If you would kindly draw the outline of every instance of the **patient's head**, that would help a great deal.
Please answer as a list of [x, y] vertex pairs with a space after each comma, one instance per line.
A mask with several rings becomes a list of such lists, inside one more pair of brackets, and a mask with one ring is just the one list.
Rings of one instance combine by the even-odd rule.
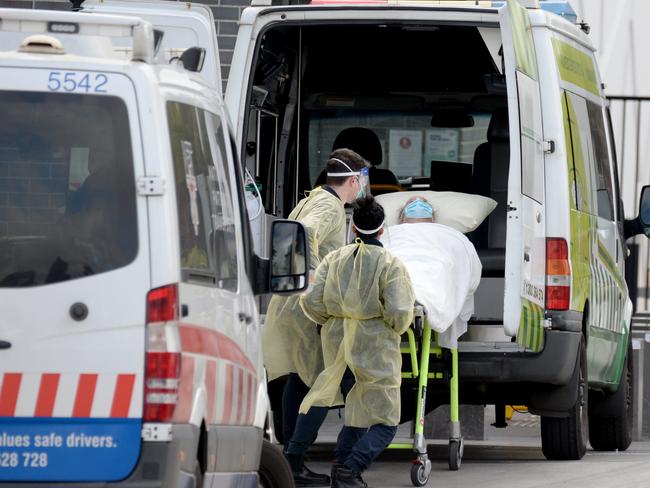
[[363, 240], [377, 238], [383, 234], [383, 228], [385, 217], [385, 213], [383, 207], [375, 200], [373, 196], [370, 195], [356, 199], [353, 203], [353, 217], [352, 215], [353, 231]]
[[416, 195], [408, 200], [400, 212], [400, 223], [431, 223], [435, 222], [433, 207], [425, 198]]

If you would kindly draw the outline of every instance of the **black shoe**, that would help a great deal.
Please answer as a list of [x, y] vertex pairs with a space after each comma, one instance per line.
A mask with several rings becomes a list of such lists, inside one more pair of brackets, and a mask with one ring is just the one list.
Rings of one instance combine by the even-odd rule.
[[315, 473], [306, 467], [302, 458], [286, 454], [286, 457], [290, 464], [295, 484], [298, 487], [325, 487], [330, 486], [331, 481], [329, 475]]
[[331, 474], [330, 474], [332, 486], [334, 486], [338, 470], [345, 467], [343, 463], [333, 462], [331, 469]]
[[332, 484], [332, 488], [368, 488], [368, 486], [362, 478], [360, 473], [348, 469], [344, 467], [341, 467], [336, 470], [336, 479]]

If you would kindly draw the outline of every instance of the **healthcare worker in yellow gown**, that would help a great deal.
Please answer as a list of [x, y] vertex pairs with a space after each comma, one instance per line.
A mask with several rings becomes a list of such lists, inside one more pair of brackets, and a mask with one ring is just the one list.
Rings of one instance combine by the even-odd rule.
[[[283, 394], [283, 434], [285, 442], [285, 453], [288, 457], [297, 486], [329, 486], [329, 477], [312, 472], [304, 466], [303, 458], [305, 449], [314, 441], [313, 437], [292, 446], [290, 441], [293, 437], [300, 404], [323, 367], [322, 347], [317, 325], [305, 315], [299, 304], [299, 295], [289, 297], [273, 296], [268, 308], [263, 335], [264, 360], [269, 381], [289, 374]], [[326, 164], [327, 176], [326, 185], [316, 188], [306, 198], [302, 199], [291, 213], [289, 219], [300, 221], [308, 230], [310, 255], [310, 267], [313, 272], [327, 254], [345, 245], [347, 231], [344, 204], [352, 202], [367, 189], [367, 163], [360, 155], [348, 149], [339, 149], [332, 152]], [[310, 430], [318, 430], [327, 414], [327, 408], [315, 409], [300, 421]]]
[[[345, 424], [338, 437], [332, 487], [346, 488], [366, 486], [360, 475], [394, 438], [400, 418], [401, 357], [400, 338], [412, 322], [415, 297], [407, 270], [399, 260], [384, 249], [378, 239], [383, 231], [384, 209], [370, 196], [357, 200], [353, 216], [353, 229], [359, 237], [355, 242], [327, 255], [318, 268], [312, 286], [301, 299], [301, 306], [309, 318], [323, 325], [321, 334], [325, 367], [300, 407], [301, 415], [317, 407], [341, 405], [345, 392]], [[346, 380], [350, 373], [355, 377], [353, 386]]]

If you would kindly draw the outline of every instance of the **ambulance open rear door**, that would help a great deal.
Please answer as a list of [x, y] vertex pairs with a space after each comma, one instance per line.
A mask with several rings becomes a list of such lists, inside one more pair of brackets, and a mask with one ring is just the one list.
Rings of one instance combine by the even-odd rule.
[[538, 68], [529, 13], [517, 0], [509, 0], [499, 11], [507, 85], [510, 140], [510, 160], [506, 208], [507, 222], [504, 310], [504, 329], [507, 335], [517, 337], [518, 344], [531, 351], [540, 351], [543, 347], [544, 336], [543, 329], [545, 298], [546, 235], [545, 230], [544, 146]]

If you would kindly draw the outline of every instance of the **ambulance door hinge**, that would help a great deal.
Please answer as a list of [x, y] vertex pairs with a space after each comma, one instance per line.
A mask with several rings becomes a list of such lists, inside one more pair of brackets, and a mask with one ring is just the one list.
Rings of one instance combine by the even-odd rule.
[[551, 154], [555, 152], [555, 141], [551, 140], [544, 140], [542, 144], [544, 153], [547, 154]]
[[162, 423], [143, 423], [141, 436], [144, 441], [157, 442], [168, 442], [172, 440], [172, 424]]
[[137, 179], [137, 187], [138, 195], [143, 196], [160, 196], [164, 194], [165, 190], [165, 180], [158, 176], [144, 176]]

